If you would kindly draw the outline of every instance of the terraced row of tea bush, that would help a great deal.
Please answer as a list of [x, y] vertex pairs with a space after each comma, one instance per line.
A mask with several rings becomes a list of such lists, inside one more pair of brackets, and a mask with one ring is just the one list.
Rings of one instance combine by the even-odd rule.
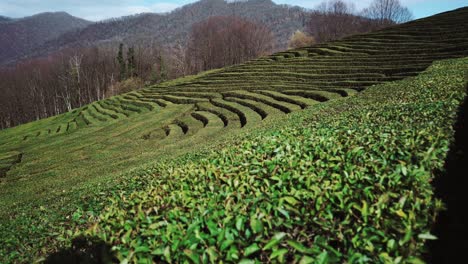
[[[385, 82], [400, 80], [417, 74], [428, 67], [434, 60], [468, 56], [468, 33], [464, 26], [468, 13], [467, 8], [367, 34], [349, 37], [342, 40], [306, 48], [286, 51], [246, 63], [211, 72], [187, 81], [175, 81], [95, 103], [79, 110], [73, 118], [65, 123], [25, 136], [30, 139], [42, 135], [93, 125], [107, 124], [113, 121], [149, 111], [154, 111], [172, 104], [186, 104], [193, 105], [194, 109], [188, 116], [204, 115], [196, 112], [212, 112], [224, 123], [230, 119], [227, 115], [234, 115], [230, 125], [244, 127], [249, 121], [246, 116], [252, 117], [251, 122], [256, 122], [275, 112], [288, 113], [299, 110], [316, 103], [353, 95], [369, 86]], [[190, 126], [183, 121], [174, 119], [170, 121], [176, 126]], [[192, 131], [198, 130], [193, 119], [186, 122], [195, 124]], [[168, 128], [173, 126], [160, 127], [169, 135]], [[203, 104], [204, 111], [200, 111], [199, 104]]]
[[[199, 155], [214, 147], [237, 144], [230, 140], [276, 124], [281, 125], [291, 116], [316, 115], [317, 119], [326, 118], [327, 113], [316, 110], [339, 105], [350, 107], [348, 101], [360, 100], [374, 86], [415, 76], [436, 60], [467, 56], [468, 32], [464, 24], [468, 17], [466, 8], [368, 34], [350, 37], [339, 41], [296, 50], [290, 50], [243, 64], [190, 76], [106, 99], [74, 110], [68, 113], [0, 131], [0, 160], [2, 176], [0, 180], [0, 262], [15, 262], [18, 258], [28, 262], [32, 255], [45, 254], [64, 241], [55, 239], [62, 221], [66, 227], [73, 218], [70, 214], [80, 200], [104, 197], [134, 171], [144, 170], [159, 162], [169, 162], [187, 153]], [[439, 94], [438, 100], [450, 99], [451, 94]], [[414, 96], [412, 88], [408, 87], [407, 96]], [[401, 91], [400, 101], [407, 100]], [[386, 92], [392, 94], [390, 83]], [[263, 245], [261, 241], [255, 241], [259, 247]], [[241, 250], [239, 257], [246, 253]]]
[[0, 156], [0, 180], [5, 177], [6, 177], [7, 172], [9, 171], [11, 167], [20, 162], [21, 162], [22, 157], [22, 153], [16, 151], [12, 151], [14, 152], [2, 153]]
[[443, 166], [453, 132], [452, 127], [458, 107], [466, 95], [468, 64], [467, 58], [437, 63], [420, 76], [392, 83], [374, 86], [352, 98], [309, 109], [295, 115], [285, 124], [235, 143], [195, 162], [161, 164], [153, 169], [142, 190], [131, 192], [116, 192], [98, 218], [86, 218], [90, 227], [84, 234], [97, 236], [112, 245], [120, 262], [130, 263], [156, 263], [160, 262], [215, 263], [220, 262], [259, 263], [269, 262], [290, 263], [420, 263], [426, 240], [436, 239], [429, 231], [442, 205], [434, 196], [431, 182]]

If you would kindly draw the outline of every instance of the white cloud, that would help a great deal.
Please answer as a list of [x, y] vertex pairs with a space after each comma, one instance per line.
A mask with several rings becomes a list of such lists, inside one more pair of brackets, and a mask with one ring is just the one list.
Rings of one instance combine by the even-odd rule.
[[[295, 1], [285, 0], [275, 0], [273, 1], [279, 4], [284, 4], [295, 5], [311, 9], [315, 8], [316, 6], [326, 0], [299, 0]], [[357, 9], [361, 9], [369, 6], [370, 4], [373, 0], [343, 0], [347, 2], [354, 4]], [[401, 0], [399, 1], [403, 4], [402, 5], [408, 6], [417, 4], [429, 1], [427, 0]]]
[[153, 12], [150, 8], [144, 6], [128, 5], [130, 6], [120, 5], [122, 6], [92, 7], [94, 6], [80, 7], [72, 11], [66, 11], [76, 16], [92, 21], [97, 21], [105, 19], [131, 15], [140, 13]]
[[[115, 17], [130, 15], [138, 13], [150, 12], [161, 13], [169, 12], [185, 4], [197, 1], [198, 0], [98, 0], [100, 1], [92, 0], [0, 0], [0, 15], [12, 17], [22, 17], [31, 15], [42, 12], [53, 11], [65, 11], [75, 16], [94, 21]], [[433, 3], [436, 2], [445, 3], [445, 1], [452, 3], [452, 1], [461, 5], [467, 0], [400, 0], [402, 4], [416, 10], [429, 2]], [[273, 0], [278, 4], [286, 4], [299, 6], [312, 9], [325, 0]], [[372, 0], [343, 0], [354, 4], [358, 11], [368, 6]]]
[[151, 8], [154, 11], [152, 12], [161, 13], [169, 12], [179, 7], [180, 7], [180, 5], [175, 3], [165, 2], [161, 3], [157, 3], [152, 5]]
[[0, 15], [12, 17], [22, 17], [44, 12], [65, 11], [75, 16], [94, 21], [115, 17], [125, 16], [140, 13], [150, 12], [161, 13], [168, 12], [180, 6], [180, 5], [169, 0], [162, 2], [139, 0], [102, 0], [98, 1], [92, 0], [69, 0], [65, 1], [61, 0], [0, 0]]
[[401, 0], [399, 1], [403, 4], [401, 5], [412, 5], [417, 4], [422, 2], [426, 2], [428, 0]]
[[[279, 4], [285, 4], [304, 7], [309, 9], [313, 9], [314, 8], [318, 5], [327, 0], [299, 0], [295, 1], [281, 0], [275, 0], [273, 1]], [[357, 9], [361, 9], [367, 7], [372, 0], [343, 0], [346, 2], [354, 4], [354, 5]], [[413, 0], [408, 0], [411, 1], [415, 1]]]

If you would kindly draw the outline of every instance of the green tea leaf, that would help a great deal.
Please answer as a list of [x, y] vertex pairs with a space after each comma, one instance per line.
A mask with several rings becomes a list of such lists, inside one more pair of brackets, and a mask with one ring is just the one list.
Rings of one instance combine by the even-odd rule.
[[301, 258], [301, 259], [299, 263], [300, 264], [310, 264], [314, 262], [314, 259], [312, 257], [305, 255]]
[[260, 220], [255, 217], [257, 216], [252, 216], [250, 220], [250, 226], [253, 232], [253, 233], [257, 234], [262, 232], [264, 227], [263, 226], [263, 222]]
[[270, 259], [274, 259], [277, 258], [282, 259], [282, 258], [288, 251], [288, 250], [283, 248], [283, 249], [274, 250], [272, 254], [270, 255]]
[[193, 251], [191, 250], [186, 249], [185, 251], [184, 249], [184, 254], [190, 258], [193, 262], [197, 264], [200, 263], [200, 256]]
[[299, 203], [294, 197], [293, 197], [287, 196], [289, 197], [284, 197], [283, 199], [290, 204], [294, 206]]
[[286, 233], [282, 233], [277, 233], [263, 248], [263, 250], [268, 250], [272, 248], [280, 242], [286, 235]]
[[246, 256], [246, 257], [260, 250], [260, 248], [257, 243], [255, 243], [251, 245], [245, 249], [244, 256]]
[[287, 243], [289, 245], [296, 250], [301, 253], [307, 254], [311, 254], [315, 253], [309, 248], [298, 242], [292, 240], [288, 240]]
[[328, 252], [324, 251], [317, 257], [316, 263], [321, 264], [325, 264], [329, 263], [329, 259]]
[[169, 263], [171, 263], [171, 255], [170, 248], [171, 247], [167, 246], [164, 251], [163, 254], [165, 258], [165, 260]]
[[423, 234], [419, 234], [418, 237], [419, 238], [425, 240], [435, 240], [439, 239], [435, 236], [429, 233], [421, 233]]

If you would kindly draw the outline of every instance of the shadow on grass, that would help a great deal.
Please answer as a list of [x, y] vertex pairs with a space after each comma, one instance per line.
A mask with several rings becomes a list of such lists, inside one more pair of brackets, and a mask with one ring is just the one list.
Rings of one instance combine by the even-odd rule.
[[73, 239], [71, 248], [63, 249], [48, 256], [44, 263], [49, 264], [97, 264], [118, 263], [115, 257], [111, 251], [111, 246], [102, 241], [95, 238], [81, 237]]
[[455, 132], [455, 139], [450, 148], [445, 165], [444, 172], [441, 173], [434, 182], [435, 191], [438, 198], [442, 199], [447, 209], [439, 214], [437, 221], [432, 231], [439, 239], [428, 243], [428, 252], [425, 260], [431, 263], [458, 263], [467, 256], [468, 250], [468, 172], [467, 168], [468, 164], [467, 154], [467, 145], [468, 133], [466, 120], [467, 116], [468, 97], [466, 97], [458, 112], [458, 117], [454, 126]]

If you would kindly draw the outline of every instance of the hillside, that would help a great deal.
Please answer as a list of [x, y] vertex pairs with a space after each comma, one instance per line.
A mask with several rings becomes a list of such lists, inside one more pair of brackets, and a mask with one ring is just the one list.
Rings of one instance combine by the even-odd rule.
[[161, 14], [147, 13], [94, 23], [85, 28], [65, 34], [56, 39], [51, 40], [31, 52], [29, 56], [40, 56], [67, 47], [80, 47], [91, 45], [107, 44], [111, 42], [124, 42], [130, 45], [156, 42], [163, 46], [169, 46], [179, 43], [184, 43], [193, 24], [204, 20], [211, 16], [229, 16], [234, 15], [243, 17], [253, 21], [262, 23], [268, 26], [273, 32], [278, 44], [277, 50], [285, 49], [291, 34], [298, 30], [303, 30], [309, 15], [301, 8], [282, 5], [277, 5], [269, 0], [256, 0], [229, 2], [222, 0], [202, 0], [194, 3], [185, 5], [167, 14]]
[[2, 40], [0, 43], [0, 65], [11, 60], [16, 60], [25, 55], [30, 53], [48, 41], [58, 37], [66, 32], [82, 28], [90, 24], [88, 21], [75, 17], [63, 12], [58, 12], [54, 13], [43, 13], [32, 16], [19, 19], [5, 23], [0, 27], [0, 39]]
[[8, 22], [12, 21], [12, 19], [8, 17], [0, 16], [0, 23]]
[[331, 43], [279, 53], [243, 64], [187, 77], [94, 103], [65, 114], [0, 131], [0, 191], [1, 257], [7, 262], [19, 259], [25, 260], [46, 254], [58, 246], [68, 245], [75, 226], [78, 234], [90, 227], [84, 234], [98, 237], [113, 245], [119, 259], [134, 261], [204, 261], [268, 261], [313, 263], [367, 261], [374, 262], [418, 261], [423, 254], [425, 240], [434, 238], [428, 233], [441, 206], [435, 199], [430, 183], [441, 169], [454, 133], [452, 128], [457, 109], [464, 98], [468, 63], [467, 58], [434, 63], [438, 60], [461, 58], [468, 55], [468, 32], [464, 24], [468, 17], [468, 7], [367, 34], [354, 36]]

